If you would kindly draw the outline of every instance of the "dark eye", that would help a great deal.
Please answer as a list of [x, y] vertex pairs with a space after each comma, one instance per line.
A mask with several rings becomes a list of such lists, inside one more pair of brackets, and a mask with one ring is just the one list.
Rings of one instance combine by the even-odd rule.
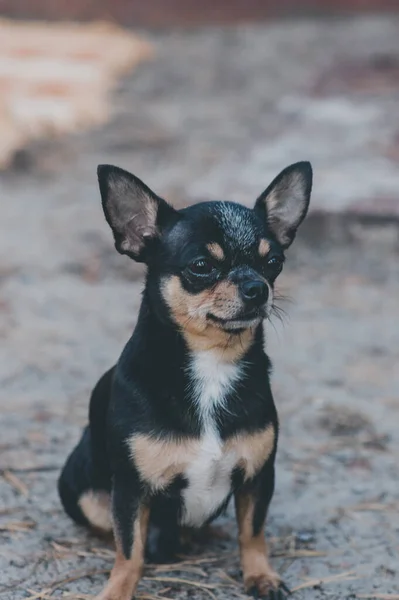
[[268, 265], [273, 271], [277, 272], [281, 270], [283, 265], [283, 261], [281, 258], [277, 257], [271, 257], [268, 261]]
[[203, 258], [204, 259], [198, 259], [194, 261], [189, 265], [189, 271], [195, 275], [202, 276], [210, 275], [213, 272], [214, 268], [213, 264], [207, 259]]

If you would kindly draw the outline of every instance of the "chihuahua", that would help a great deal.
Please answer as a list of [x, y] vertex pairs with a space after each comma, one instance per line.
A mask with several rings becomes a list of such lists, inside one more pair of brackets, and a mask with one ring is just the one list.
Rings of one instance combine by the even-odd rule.
[[132, 174], [115, 166], [99, 165], [98, 178], [105, 217], [112, 230], [117, 251], [147, 265], [146, 282], [136, 327], [117, 364], [102, 376], [91, 394], [88, 425], [64, 467], [57, 486], [66, 513], [77, 522], [101, 531], [113, 531], [117, 554], [109, 580], [97, 600], [132, 600], [141, 575], [145, 556], [156, 562], [170, 561], [179, 553], [181, 528], [200, 528], [216, 518], [234, 496], [241, 564], [246, 592], [269, 600], [283, 598], [290, 592], [270, 565], [264, 531], [266, 516], [274, 489], [274, 467], [278, 436], [278, 420], [270, 386], [270, 361], [264, 350], [263, 322], [274, 308], [274, 284], [283, 267], [285, 250], [290, 246], [308, 210], [312, 184], [312, 168], [309, 162], [299, 162], [284, 169], [258, 198], [253, 209], [228, 201], [209, 201], [176, 210]]

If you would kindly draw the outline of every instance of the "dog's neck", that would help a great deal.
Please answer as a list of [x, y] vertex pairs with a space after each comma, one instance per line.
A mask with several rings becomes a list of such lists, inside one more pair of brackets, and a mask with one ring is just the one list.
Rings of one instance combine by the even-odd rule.
[[228, 363], [234, 363], [240, 361], [247, 352], [253, 342], [255, 334], [255, 329], [246, 329], [240, 332], [234, 333], [223, 330], [211, 324], [200, 331], [188, 326], [180, 331], [189, 349], [194, 353], [211, 352], [220, 361]]
[[133, 357], [135, 371], [149, 389], [154, 390], [150, 400], [162, 411], [167, 411], [166, 419], [174, 431], [198, 434], [214, 425], [214, 416], [217, 412], [219, 426], [223, 426], [226, 431], [235, 431], [245, 417], [241, 403], [236, 401], [231, 392], [245, 374], [246, 380], [257, 381], [260, 370], [264, 376], [267, 371], [269, 363], [263, 349], [263, 329], [261, 324], [254, 332], [237, 334], [231, 344], [226, 346], [226, 337], [207, 332], [202, 338], [196, 334], [183, 333], [177, 325], [170, 320], [160, 317], [157, 311], [153, 310], [145, 292], [133, 336], [127, 345], [122, 361], [130, 371]]

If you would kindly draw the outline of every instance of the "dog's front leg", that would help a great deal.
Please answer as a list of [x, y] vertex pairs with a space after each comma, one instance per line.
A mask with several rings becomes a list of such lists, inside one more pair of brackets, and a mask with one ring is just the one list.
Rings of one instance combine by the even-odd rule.
[[138, 486], [134, 485], [132, 480], [125, 474], [123, 478], [115, 478], [112, 494], [112, 505], [114, 532], [116, 547], [116, 559], [108, 583], [102, 592], [97, 596], [96, 600], [131, 600], [134, 594], [142, 572], [150, 509], [141, 500], [138, 493]]
[[272, 568], [269, 562], [267, 545], [265, 539], [264, 528], [268, 507], [274, 491], [274, 466], [267, 464], [256, 478], [245, 485], [235, 493], [235, 504], [239, 535], [240, 557], [246, 591], [258, 598], [274, 599], [273, 598], [284, 598], [283, 590], [288, 591], [282, 583], [279, 576]]

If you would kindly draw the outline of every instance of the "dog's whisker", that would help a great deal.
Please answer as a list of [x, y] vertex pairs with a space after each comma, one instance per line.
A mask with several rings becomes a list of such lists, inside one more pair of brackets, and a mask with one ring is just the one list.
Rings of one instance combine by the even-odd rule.
[[291, 296], [284, 294], [282, 294], [275, 290], [274, 295], [274, 301], [278, 301], [285, 302], [291, 304], [295, 303], [294, 302], [293, 298]]

